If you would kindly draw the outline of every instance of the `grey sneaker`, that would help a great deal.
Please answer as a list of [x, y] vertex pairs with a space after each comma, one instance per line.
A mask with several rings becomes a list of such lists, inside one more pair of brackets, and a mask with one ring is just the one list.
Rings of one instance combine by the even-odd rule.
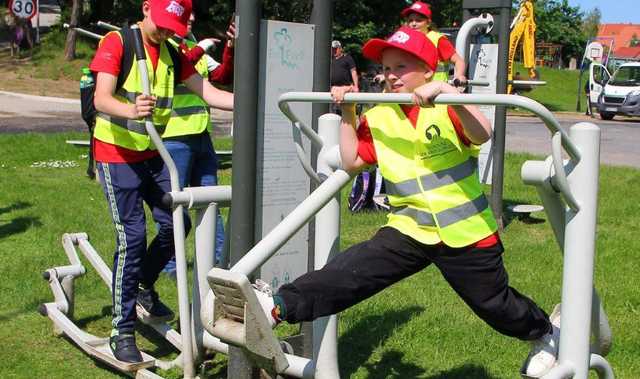
[[523, 366], [521, 373], [524, 378], [539, 378], [545, 375], [554, 367], [557, 360], [560, 336], [560, 306], [559, 304], [554, 307], [554, 310], [549, 318], [552, 325], [552, 330], [551, 332], [532, 342], [532, 347], [528, 357]]
[[161, 302], [157, 293], [153, 288], [149, 289], [140, 288], [137, 299], [137, 311], [147, 322], [156, 323], [163, 322], [167, 322], [173, 319], [174, 315], [173, 311]]

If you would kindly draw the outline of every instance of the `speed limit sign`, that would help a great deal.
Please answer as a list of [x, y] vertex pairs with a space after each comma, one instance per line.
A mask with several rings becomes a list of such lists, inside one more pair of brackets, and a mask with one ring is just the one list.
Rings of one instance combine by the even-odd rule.
[[30, 19], [36, 15], [37, 11], [37, 0], [9, 0], [9, 9], [13, 15], [19, 18]]

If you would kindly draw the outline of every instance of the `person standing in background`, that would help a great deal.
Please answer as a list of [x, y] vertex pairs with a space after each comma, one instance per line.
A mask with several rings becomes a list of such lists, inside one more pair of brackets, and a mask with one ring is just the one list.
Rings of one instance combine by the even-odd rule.
[[[190, 90], [183, 84], [178, 84], [174, 96], [171, 117], [162, 136], [164, 144], [175, 163], [177, 168], [181, 187], [210, 186], [218, 185], [218, 162], [217, 155], [213, 146], [211, 136], [212, 127], [209, 106], [204, 100]], [[209, 82], [224, 85], [231, 84], [233, 77], [233, 65], [235, 30], [235, 25], [231, 21], [226, 33], [227, 37], [222, 56], [222, 63], [217, 62], [206, 53], [215, 49], [215, 43], [220, 41], [213, 38], [206, 38], [198, 42], [187, 38], [173, 37], [169, 42], [183, 53], [201, 76], [208, 78]], [[221, 260], [225, 237], [223, 223], [223, 219], [218, 210], [215, 237], [215, 260], [218, 264]], [[172, 278], [176, 277], [175, 255], [162, 270]], [[195, 20], [195, 14], [191, 13], [187, 25], [187, 36], [193, 36], [192, 27]], [[187, 218], [188, 212], [184, 211]]]
[[[336, 86], [352, 86], [353, 92], [359, 92], [359, 85], [357, 69], [355, 62], [351, 56], [344, 54], [340, 41], [334, 40], [331, 45], [332, 49], [332, 57], [330, 73], [330, 83], [331, 87]], [[331, 107], [332, 112], [340, 114], [340, 108], [332, 104]]]
[[458, 79], [461, 83], [465, 83], [468, 79], [465, 77], [466, 65], [463, 58], [456, 52], [455, 48], [445, 35], [434, 30], [431, 25], [432, 17], [432, 12], [429, 4], [417, 1], [410, 6], [404, 9], [401, 14], [405, 21], [406, 26], [419, 30], [426, 35], [431, 42], [436, 46], [438, 54], [438, 65], [434, 80], [447, 82], [449, 77], [448, 63], [454, 64], [454, 79]]

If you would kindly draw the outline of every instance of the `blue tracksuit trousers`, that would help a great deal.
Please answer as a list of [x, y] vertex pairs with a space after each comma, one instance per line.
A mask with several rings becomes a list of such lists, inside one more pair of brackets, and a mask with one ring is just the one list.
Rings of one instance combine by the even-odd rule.
[[[112, 327], [120, 333], [133, 333], [136, 316], [135, 308], [139, 283], [148, 288], [152, 287], [166, 263], [174, 254], [173, 226], [171, 209], [164, 207], [161, 202], [163, 194], [170, 191], [170, 178], [166, 167], [159, 156], [142, 162], [130, 163], [98, 163], [98, 171], [116, 231], [116, 248], [114, 256], [112, 282], [113, 318]], [[151, 211], [154, 221], [160, 226], [157, 235], [147, 247], [145, 213], [143, 203], [147, 204]], [[189, 228], [188, 224], [184, 227]]]

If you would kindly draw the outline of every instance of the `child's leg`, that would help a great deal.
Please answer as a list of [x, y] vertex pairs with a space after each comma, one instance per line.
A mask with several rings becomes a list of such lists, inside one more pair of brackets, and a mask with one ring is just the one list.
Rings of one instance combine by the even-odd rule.
[[468, 248], [454, 249], [443, 246], [441, 252], [437, 253], [431, 258], [451, 286], [471, 308], [475, 313], [494, 329], [503, 334], [525, 340], [533, 340], [537, 339], [550, 331], [551, 327], [547, 314], [542, 310], [531, 300], [512, 288], [508, 286], [508, 276], [503, 264], [502, 257], [503, 248], [501, 242], [490, 248]]
[[387, 227], [379, 230], [371, 240], [353, 246], [346, 251], [339, 254], [320, 270], [307, 273], [289, 284], [282, 286], [273, 299], [280, 308], [280, 318], [290, 323], [306, 321], [337, 313], [373, 295], [394, 283], [423, 269], [430, 264], [422, 245], [392, 228]]

